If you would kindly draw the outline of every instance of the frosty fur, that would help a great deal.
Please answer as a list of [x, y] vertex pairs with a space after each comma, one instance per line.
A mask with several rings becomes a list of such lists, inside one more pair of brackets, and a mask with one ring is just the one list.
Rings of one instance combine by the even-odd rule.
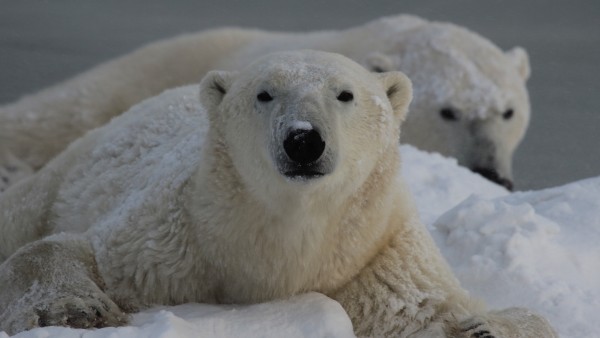
[[[101, 126], [133, 105], [166, 89], [196, 82], [212, 69], [238, 70], [267, 52], [306, 48], [341, 53], [375, 72], [399, 70], [407, 74], [414, 84], [414, 99], [406, 122], [402, 141], [426, 150], [457, 158], [461, 165], [483, 173], [496, 182], [510, 186], [512, 178], [512, 156], [528, 125], [530, 110], [525, 82], [530, 73], [527, 53], [519, 46], [505, 53], [483, 37], [456, 25], [428, 21], [412, 16], [400, 15], [380, 19], [347, 30], [298, 33], [284, 33], [234, 28], [216, 29], [159, 41], [101, 65], [74, 78], [0, 108], [0, 191], [41, 167], [73, 141], [90, 129]], [[453, 109], [457, 118], [453, 121], [444, 120], [439, 114], [443, 108]], [[502, 117], [509, 109], [514, 112], [509, 120]]]
[[[398, 127], [412, 98], [409, 78], [396, 71], [375, 75], [341, 55], [305, 51], [274, 54], [260, 60], [239, 73], [212, 71], [202, 80], [199, 101], [197, 85], [174, 89], [134, 106], [131, 110], [80, 139], [33, 176], [17, 184], [0, 197], [0, 262], [0, 328], [11, 333], [42, 325], [66, 325], [76, 327], [98, 327], [124, 324], [128, 313], [155, 304], [178, 304], [188, 302], [227, 303], [255, 303], [312, 291], [321, 292], [337, 300], [349, 314], [358, 336], [433, 337], [554, 337], [554, 333], [545, 320], [520, 308], [488, 313], [461, 288], [418, 217], [399, 174]], [[282, 143], [281, 132], [294, 125], [310, 125], [320, 130], [327, 145], [323, 156], [331, 163], [330, 172], [319, 178], [293, 179], [284, 176], [278, 168]], [[349, 103], [336, 99], [341, 91], [351, 91], [355, 97]], [[256, 100], [260, 92], [269, 91], [274, 98], [267, 103]]]

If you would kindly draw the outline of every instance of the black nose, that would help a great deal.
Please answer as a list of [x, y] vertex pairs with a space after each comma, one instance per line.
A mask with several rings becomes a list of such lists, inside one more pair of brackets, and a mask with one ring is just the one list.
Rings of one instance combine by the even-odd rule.
[[489, 180], [493, 182], [503, 186], [510, 191], [514, 190], [513, 189], [513, 182], [510, 180], [502, 177], [498, 174], [496, 170], [488, 168], [478, 167], [474, 167], [472, 171], [479, 174]]
[[284, 143], [284, 149], [289, 159], [301, 165], [307, 165], [314, 162], [320, 158], [324, 151], [326, 144], [317, 130], [313, 129], [308, 130], [302, 129], [294, 129], [289, 131]]

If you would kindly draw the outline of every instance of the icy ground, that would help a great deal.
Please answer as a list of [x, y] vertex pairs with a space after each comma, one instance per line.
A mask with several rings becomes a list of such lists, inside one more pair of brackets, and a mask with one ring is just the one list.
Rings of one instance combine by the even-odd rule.
[[[600, 176], [559, 187], [538, 191], [510, 193], [457, 165], [455, 161], [433, 154], [426, 154], [408, 146], [403, 146], [403, 173], [412, 191], [423, 220], [428, 226], [440, 248], [466, 289], [487, 301], [491, 308], [514, 306], [525, 306], [545, 315], [564, 338], [575, 337], [600, 338]], [[332, 300], [314, 292], [283, 301], [245, 306], [223, 306], [192, 304], [156, 308], [134, 315], [131, 327], [79, 330], [53, 327], [36, 329], [15, 335], [22, 338], [43, 337], [79, 337], [110, 338], [151, 337], [155, 338], [190, 337], [352, 337], [351, 323], [340, 306]], [[0, 338], [7, 338], [6, 334], [0, 332]]]

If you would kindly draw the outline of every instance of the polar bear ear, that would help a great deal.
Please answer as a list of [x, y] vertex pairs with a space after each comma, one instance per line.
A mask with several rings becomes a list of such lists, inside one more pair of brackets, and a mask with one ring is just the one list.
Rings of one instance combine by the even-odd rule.
[[530, 66], [528, 54], [523, 48], [519, 47], [515, 47], [504, 53], [517, 69], [518, 72], [524, 80], [528, 79], [531, 71]]
[[219, 105], [225, 95], [229, 90], [235, 74], [235, 72], [219, 71], [210, 71], [205, 75], [200, 84], [200, 99], [202, 104], [210, 111], [214, 111], [214, 109], [210, 109]]
[[395, 69], [394, 65], [392, 61], [388, 56], [383, 54], [379, 52], [373, 52], [368, 55], [364, 62], [365, 68], [372, 72], [381, 73], [393, 70]]
[[396, 116], [400, 121], [404, 119], [408, 110], [408, 107], [412, 99], [412, 84], [409, 78], [401, 72], [397, 71], [388, 72], [377, 74], [384, 87], [387, 96], [390, 102]]

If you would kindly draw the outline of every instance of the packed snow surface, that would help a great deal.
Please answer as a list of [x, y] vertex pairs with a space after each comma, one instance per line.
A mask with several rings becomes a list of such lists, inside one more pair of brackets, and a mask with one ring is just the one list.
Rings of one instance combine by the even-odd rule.
[[[475, 296], [483, 299], [493, 308], [516, 306], [528, 307], [548, 318], [562, 337], [600, 337], [600, 223], [600, 176], [559, 187], [538, 191], [510, 193], [504, 189], [457, 165], [456, 161], [433, 154], [427, 154], [409, 146], [402, 146], [403, 164], [402, 172], [413, 194], [423, 222], [427, 225], [440, 248], [465, 288]], [[114, 338], [145, 337], [161, 338], [182, 337], [352, 337], [351, 323], [339, 304], [323, 295], [312, 293], [285, 300], [262, 304], [238, 306], [188, 304], [172, 307], [158, 307], [133, 315], [131, 326], [93, 330], [81, 330], [53, 327], [36, 329], [15, 335], [22, 338], [73, 337]], [[0, 338], [8, 337], [5, 333], [0, 333]]]

